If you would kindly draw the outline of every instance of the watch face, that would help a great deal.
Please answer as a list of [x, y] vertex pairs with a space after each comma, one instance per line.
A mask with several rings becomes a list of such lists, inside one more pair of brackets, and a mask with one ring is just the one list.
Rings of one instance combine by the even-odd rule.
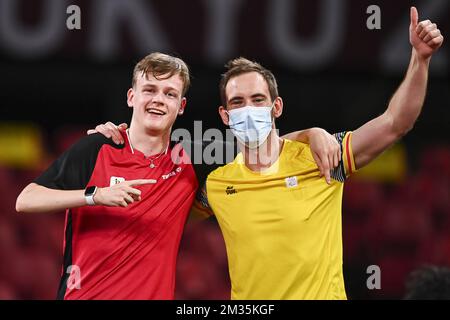
[[88, 196], [94, 194], [95, 190], [96, 190], [96, 186], [90, 186], [86, 188], [85, 192], [85, 196]]

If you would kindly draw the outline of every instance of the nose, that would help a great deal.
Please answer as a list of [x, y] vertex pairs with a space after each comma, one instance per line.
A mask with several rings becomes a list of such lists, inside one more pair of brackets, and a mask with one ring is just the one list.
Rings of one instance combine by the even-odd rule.
[[165, 96], [163, 92], [159, 91], [153, 95], [152, 99], [152, 103], [159, 104], [164, 104], [164, 100]]

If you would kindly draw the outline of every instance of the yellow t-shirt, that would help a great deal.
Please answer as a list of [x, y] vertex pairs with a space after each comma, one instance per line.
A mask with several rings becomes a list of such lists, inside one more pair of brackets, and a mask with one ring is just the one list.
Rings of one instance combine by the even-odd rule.
[[206, 182], [206, 197], [195, 205], [204, 209], [210, 209], [214, 212], [223, 234], [227, 252], [232, 290], [231, 299], [346, 299], [342, 267], [342, 245], [341, 204], [345, 177], [355, 170], [351, 147], [351, 133], [335, 135], [342, 146], [342, 160], [338, 169], [333, 171], [332, 185], [327, 185], [324, 178], [319, 177], [319, 172], [308, 145], [298, 142], [285, 140], [279, 159], [269, 169], [262, 173], [253, 172], [245, 166], [242, 155], [238, 155], [234, 161], [210, 173]]

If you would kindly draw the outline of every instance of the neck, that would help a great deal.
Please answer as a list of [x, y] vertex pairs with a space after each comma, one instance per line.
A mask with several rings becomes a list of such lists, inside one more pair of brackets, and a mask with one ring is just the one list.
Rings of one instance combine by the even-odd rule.
[[266, 140], [262, 145], [255, 149], [251, 149], [239, 143], [240, 150], [244, 156], [245, 165], [251, 170], [256, 172], [260, 172], [270, 167], [278, 160], [283, 144], [283, 140], [278, 136], [277, 131], [273, 129]]
[[167, 148], [170, 140], [170, 132], [158, 133], [149, 133], [144, 130], [139, 130], [131, 123], [129, 130], [129, 137], [132, 148], [141, 152], [147, 157], [164, 152]]

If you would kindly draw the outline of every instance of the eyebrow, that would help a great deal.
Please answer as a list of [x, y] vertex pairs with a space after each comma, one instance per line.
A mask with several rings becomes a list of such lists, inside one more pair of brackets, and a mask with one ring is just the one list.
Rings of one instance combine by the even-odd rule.
[[[174, 91], [178, 94], [181, 92], [177, 89], [173, 87], [168, 86], [163, 88], [164, 90], [168, 89], [169, 90]], [[145, 84], [143, 84], [143, 88], [156, 88], [157, 86], [153, 84], [147, 83]]]
[[[251, 96], [251, 99], [259, 98], [263, 98], [267, 99], [268, 98], [265, 94], [261, 93], [256, 93]], [[237, 96], [232, 98], [228, 101], [228, 103], [232, 103], [238, 101], [243, 100], [243, 97], [241, 96]]]

